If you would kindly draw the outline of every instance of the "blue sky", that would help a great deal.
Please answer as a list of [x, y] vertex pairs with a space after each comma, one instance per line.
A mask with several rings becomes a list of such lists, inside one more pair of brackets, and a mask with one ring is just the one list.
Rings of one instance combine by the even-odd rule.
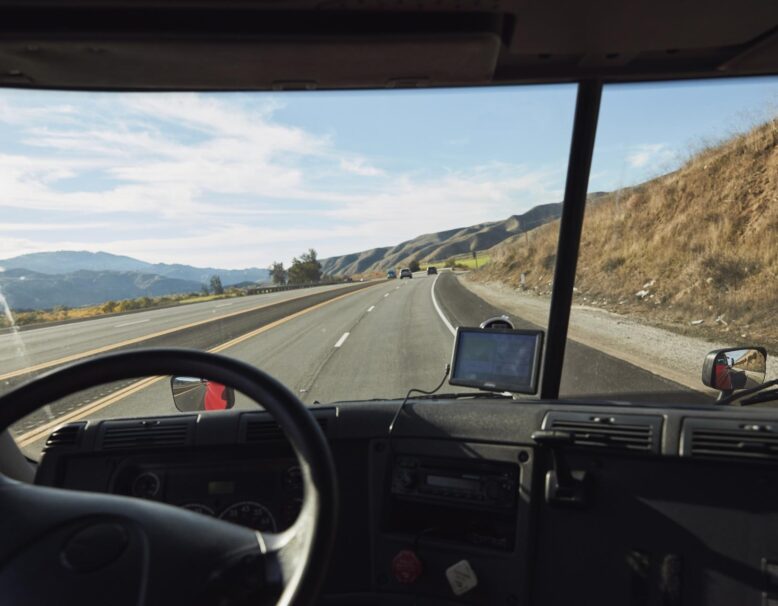
[[[0, 258], [44, 250], [102, 250], [152, 261], [228, 267], [266, 266], [273, 260], [285, 261], [313, 246], [323, 257], [397, 243], [423, 233], [505, 218], [540, 204], [562, 199], [575, 97], [574, 85], [460, 90], [262, 94], [127, 94], [0, 90]], [[590, 190], [612, 190], [672, 170], [700, 145], [737, 133], [775, 113], [778, 96], [778, 78], [610, 87], [605, 89]]]

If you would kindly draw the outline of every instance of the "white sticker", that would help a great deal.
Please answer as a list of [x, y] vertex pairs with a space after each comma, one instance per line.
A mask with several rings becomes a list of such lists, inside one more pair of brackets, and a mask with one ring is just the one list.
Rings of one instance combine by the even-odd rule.
[[475, 573], [467, 560], [461, 560], [448, 568], [445, 573], [454, 594], [459, 596], [469, 591], [478, 585], [478, 581]]

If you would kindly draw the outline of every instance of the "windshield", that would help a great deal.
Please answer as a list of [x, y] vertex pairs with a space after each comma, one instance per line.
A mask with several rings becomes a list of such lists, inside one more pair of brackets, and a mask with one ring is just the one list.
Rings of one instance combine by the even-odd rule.
[[[372, 398], [403, 398], [410, 388], [429, 390], [439, 383], [451, 358], [455, 329], [506, 314], [520, 330], [546, 328], [576, 94], [575, 85], [458, 90], [320, 93], [125, 94], [3, 90], [0, 94], [0, 311], [0, 389], [4, 392], [35, 375], [88, 356], [142, 346], [183, 346], [218, 352], [247, 361], [277, 377], [308, 404]], [[773, 286], [778, 268], [773, 103], [778, 91], [777, 79], [686, 85], [605, 87], [562, 386], [562, 396], [606, 395], [630, 400], [711, 401], [698, 379], [703, 356], [718, 341], [776, 346]], [[17, 424], [13, 434], [29, 454], [37, 453], [51, 429], [63, 421], [174, 413], [169, 382], [149, 379], [111, 386], [56, 403]]]

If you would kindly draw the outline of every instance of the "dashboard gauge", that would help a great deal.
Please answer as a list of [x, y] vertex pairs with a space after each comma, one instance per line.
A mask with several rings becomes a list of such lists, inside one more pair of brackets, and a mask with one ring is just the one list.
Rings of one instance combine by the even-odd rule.
[[157, 495], [160, 489], [161, 481], [157, 474], [150, 472], [144, 472], [137, 476], [133, 482], [132, 487], [132, 494], [137, 497], [150, 499]]
[[220, 519], [240, 525], [252, 528], [261, 532], [277, 532], [277, 527], [276, 522], [273, 516], [267, 507], [257, 502], [251, 501], [244, 501], [233, 504], [222, 512], [219, 517]]
[[215, 511], [211, 508], [205, 505], [198, 503], [187, 503], [181, 505], [182, 508], [187, 509], [194, 512], [199, 513], [204, 515], [215, 516]]

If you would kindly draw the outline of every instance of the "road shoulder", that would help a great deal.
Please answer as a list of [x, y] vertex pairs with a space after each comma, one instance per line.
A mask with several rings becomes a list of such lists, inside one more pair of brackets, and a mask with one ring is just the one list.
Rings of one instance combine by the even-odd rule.
[[[700, 379], [701, 368], [705, 356], [710, 350], [724, 347], [728, 345], [676, 334], [667, 330], [647, 325], [630, 318], [595, 308], [573, 305], [571, 312], [569, 335], [570, 339], [631, 363], [694, 390], [709, 394], [716, 394], [703, 386]], [[542, 326], [547, 326], [550, 299], [522, 292], [502, 284], [493, 282], [485, 283], [475, 282], [462, 275], [459, 280], [461, 284], [477, 296], [508, 313]], [[767, 377], [778, 376], [778, 358], [768, 359]]]

